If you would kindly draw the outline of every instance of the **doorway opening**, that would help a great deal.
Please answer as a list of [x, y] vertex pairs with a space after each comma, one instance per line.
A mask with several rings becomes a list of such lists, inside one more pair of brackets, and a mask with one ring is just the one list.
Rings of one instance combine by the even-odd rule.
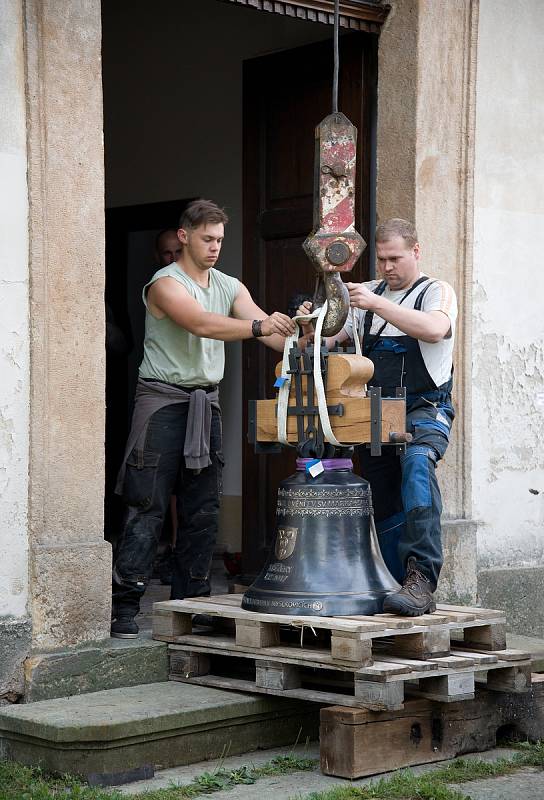
[[[155, 270], [153, 244], [156, 231], [176, 225], [184, 203], [195, 196], [210, 199], [227, 209], [230, 219], [218, 268], [245, 281], [258, 304], [269, 312], [287, 310], [292, 292], [313, 289], [313, 272], [299, 245], [312, 226], [313, 132], [316, 124], [329, 112], [332, 69], [332, 26], [264, 12], [219, 0], [155, 0], [126, 0], [103, 4], [103, 70], [107, 231], [107, 298], [129, 338], [130, 350], [121, 369], [109, 358], [107, 395], [114, 412], [107, 431], [109, 489], [124, 448], [143, 331], [137, 322], [140, 292]], [[225, 465], [218, 551], [244, 552], [244, 571], [258, 570], [271, 537], [277, 480], [287, 475], [285, 457], [257, 458], [246, 445], [245, 399], [270, 396], [275, 356], [254, 341], [226, 344], [226, 373], [220, 389]], [[367, 243], [374, 225], [372, 203], [376, 60], [376, 34], [352, 33], [341, 36], [340, 106], [359, 129], [358, 226]], [[368, 275], [368, 250], [355, 278]], [[118, 516], [106, 522], [114, 528], [120, 525]]]

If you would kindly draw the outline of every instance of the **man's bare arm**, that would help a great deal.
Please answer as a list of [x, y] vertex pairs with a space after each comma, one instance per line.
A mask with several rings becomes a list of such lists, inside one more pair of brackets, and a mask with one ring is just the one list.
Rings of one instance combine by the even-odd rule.
[[294, 327], [290, 319], [285, 315], [277, 314], [269, 316], [263, 313], [258, 317], [233, 318], [207, 311], [173, 278], [165, 277], [156, 281], [150, 288], [147, 295], [149, 311], [158, 319], [167, 316], [182, 328], [197, 336], [225, 341], [236, 341], [252, 338], [252, 319], [263, 318], [262, 330], [264, 338], [275, 334], [288, 335]]
[[[269, 316], [256, 304], [247, 288], [242, 283], [240, 289], [233, 306], [233, 313], [235, 317], [241, 320], [274, 320], [276, 324], [274, 332], [262, 339], [263, 344], [279, 352], [283, 352], [285, 340], [285, 337], [292, 334], [295, 329], [295, 325], [289, 317], [279, 312], [275, 312]], [[265, 322], [262, 327], [264, 334]]]

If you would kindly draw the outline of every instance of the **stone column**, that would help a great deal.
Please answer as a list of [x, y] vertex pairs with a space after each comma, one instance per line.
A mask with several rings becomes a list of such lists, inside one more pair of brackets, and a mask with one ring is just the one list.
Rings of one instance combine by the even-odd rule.
[[110, 545], [103, 541], [104, 443], [104, 210], [101, 60], [101, 10], [99, 0], [27, 0], [25, 6], [30, 218], [31, 339], [30, 543], [31, 603], [34, 648], [44, 650], [103, 638], [109, 635], [111, 567]]
[[442, 592], [457, 600], [472, 601], [476, 593], [476, 547], [475, 526], [471, 521], [471, 391], [471, 323], [472, 250], [473, 232], [474, 92], [478, 2], [471, 0], [395, 0], [380, 37], [379, 56], [377, 212], [380, 220], [395, 216], [410, 219], [416, 223], [422, 248], [422, 267], [430, 275], [447, 280], [457, 291], [460, 314], [456, 338], [454, 398], [457, 414], [452, 441], [445, 460], [438, 469], [444, 501], [444, 539], [446, 559], [441, 586]]
[[20, 0], [2, 0], [0, 7], [0, 173], [0, 309], [0, 702], [17, 700], [23, 689], [23, 663], [30, 646], [30, 623], [27, 612], [28, 596], [28, 537], [27, 532], [28, 496], [29, 353], [28, 306], [28, 208], [26, 170], [26, 132], [22, 11]]

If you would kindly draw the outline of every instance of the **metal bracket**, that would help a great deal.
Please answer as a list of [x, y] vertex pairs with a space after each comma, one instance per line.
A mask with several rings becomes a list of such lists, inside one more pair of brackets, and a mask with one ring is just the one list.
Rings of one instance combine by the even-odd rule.
[[371, 386], [369, 391], [371, 402], [371, 435], [370, 450], [371, 456], [380, 456], [382, 453], [382, 418], [381, 395], [381, 387], [377, 387]]
[[[395, 391], [396, 398], [402, 400], [406, 401], [406, 387], [396, 387], [396, 393]], [[401, 444], [396, 444], [396, 454], [400, 456], [404, 454], [406, 450], [406, 444], [405, 443]]]

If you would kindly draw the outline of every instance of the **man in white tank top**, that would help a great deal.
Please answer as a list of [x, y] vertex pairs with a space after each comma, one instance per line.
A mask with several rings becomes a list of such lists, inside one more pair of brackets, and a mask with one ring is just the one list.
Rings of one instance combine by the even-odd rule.
[[144, 289], [143, 300], [146, 307], [146, 331], [131, 430], [117, 486], [127, 505], [127, 514], [113, 569], [113, 606], [112, 637], [135, 638], [139, 632], [134, 619], [150, 576], [162, 525], [172, 494], [177, 496], [178, 526], [171, 594], [172, 599], [210, 594], [209, 574], [218, 525], [220, 483], [223, 460], [218, 386], [224, 371], [224, 342], [256, 338], [281, 353], [285, 337], [294, 331], [294, 322], [281, 312], [268, 315], [255, 304], [247, 288], [236, 279], [214, 268], [222, 247], [227, 214], [212, 202], [201, 200], [191, 202], [181, 217], [178, 236], [183, 248], [180, 258], [157, 272]]

